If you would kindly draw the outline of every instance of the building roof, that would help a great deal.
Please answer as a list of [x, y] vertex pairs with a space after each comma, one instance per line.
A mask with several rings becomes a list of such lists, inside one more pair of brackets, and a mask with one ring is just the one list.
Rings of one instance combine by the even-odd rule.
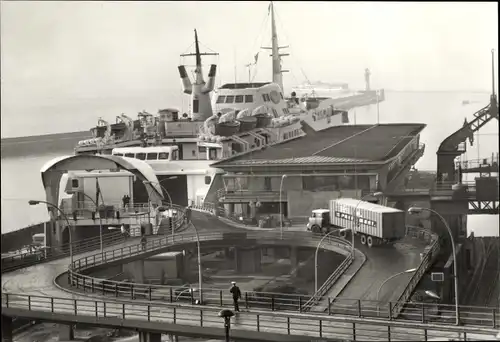
[[427, 125], [414, 123], [404, 124], [356, 125], [331, 127], [321, 131], [315, 131], [303, 121], [303, 129], [307, 135], [278, 144], [267, 146], [259, 150], [236, 156], [215, 163], [211, 166], [219, 167], [243, 165], [296, 164], [314, 164], [383, 162], [397, 155], [411, 140], [415, 136]]

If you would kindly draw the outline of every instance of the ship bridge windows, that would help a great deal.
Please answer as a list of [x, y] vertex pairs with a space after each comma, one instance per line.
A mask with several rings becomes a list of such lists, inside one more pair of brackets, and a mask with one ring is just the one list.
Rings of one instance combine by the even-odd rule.
[[244, 96], [242, 95], [236, 95], [235, 98], [235, 103], [243, 103], [244, 99]]
[[146, 158], [146, 153], [137, 153], [136, 156], [137, 159], [141, 160], [145, 160]]
[[216, 101], [216, 103], [224, 103], [225, 101], [226, 96], [222, 95], [220, 97], [219, 95]]
[[169, 153], [161, 152], [163, 153], [159, 153], [158, 158], [160, 160], [168, 160], [169, 158]]
[[125, 157], [132, 158], [136, 157], [135, 156], [135, 154], [133, 153], [125, 153]]
[[149, 160], [157, 160], [158, 158], [158, 153], [147, 153], [146, 159]]
[[253, 95], [245, 95], [245, 103], [252, 103], [253, 101]]
[[225, 103], [228, 104], [233, 103], [234, 101], [235, 96], [231, 95], [230, 95], [226, 97]]
[[122, 157], [124, 155], [121, 153], [117, 153], [113, 155]]

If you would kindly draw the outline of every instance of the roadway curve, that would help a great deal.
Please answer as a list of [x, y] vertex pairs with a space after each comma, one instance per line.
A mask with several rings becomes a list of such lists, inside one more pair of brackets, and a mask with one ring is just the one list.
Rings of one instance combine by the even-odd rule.
[[[67, 258], [33, 266], [8, 273], [2, 275], [2, 291], [8, 293], [48, 297], [69, 298], [79, 300], [88, 300], [89, 296], [85, 294], [69, 293], [54, 286], [54, 280], [57, 276], [66, 271], [69, 260]], [[384, 262], [384, 268], [395, 264], [399, 267], [406, 267], [406, 262], [399, 263], [396, 258], [401, 258], [414, 262], [419, 249], [415, 248], [405, 249], [409, 252], [401, 252], [400, 248], [404, 248], [408, 246], [401, 243], [400, 247], [381, 249], [366, 250], [369, 258], [378, 255], [378, 260]], [[199, 214], [193, 213], [193, 217], [196, 225], [200, 228], [200, 232], [210, 230], [223, 230], [234, 231], [234, 228], [221, 222], [215, 218]], [[254, 320], [256, 313], [265, 316], [265, 312], [255, 311], [241, 314], [238, 320], [234, 321], [234, 328], [238, 330], [245, 330], [249, 329], [248, 323]], [[327, 319], [328, 315], [323, 318], [317, 314], [307, 315], [288, 313], [281, 313], [282, 316], [301, 318], [314, 320]], [[107, 247], [105, 251], [112, 251], [121, 245], [121, 247], [135, 245], [140, 241], [136, 238], [132, 238], [120, 244]], [[398, 339], [405, 340], [416, 340], [415, 332], [405, 328]], [[382, 268], [375, 263], [368, 265], [372, 272], [364, 276], [374, 276], [378, 280], [384, 278], [376, 274]], [[384, 340], [383, 331], [375, 327], [370, 328], [372, 332], [379, 331], [379, 333], [365, 335], [365, 339], [370, 338]], [[182, 307], [189, 318], [199, 314], [199, 307]], [[355, 293], [369, 293], [373, 286], [358, 286], [353, 286]], [[265, 323], [271, 325], [268, 332], [277, 331], [274, 325], [278, 320], [274, 318]], [[331, 327], [333, 336], [338, 334], [341, 327], [337, 324]], [[18, 304], [22, 301], [14, 295], [12, 305]], [[128, 299], [127, 302], [133, 307], [137, 305], [145, 305], [138, 301], [131, 303]], [[119, 306], [125, 301], [114, 299], [110, 299]], [[165, 237], [150, 237], [152, 243]], [[96, 254], [95, 251], [79, 255], [83, 257]], [[368, 283], [373, 282], [373, 279], [363, 279]], [[411, 246], [416, 241], [409, 240]], [[344, 318], [352, 321], [357, 318]], [[348, 286], [346, 291], [353, 291]], [[174, 308], [180, 305], [169, 305]]]

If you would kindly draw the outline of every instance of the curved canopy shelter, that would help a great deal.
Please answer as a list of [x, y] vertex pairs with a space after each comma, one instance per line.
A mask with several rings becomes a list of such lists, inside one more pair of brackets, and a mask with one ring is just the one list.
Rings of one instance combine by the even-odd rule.
[[[118, 170], [122, 170], [129, 171], [142, 181], [146, 181], [145, 185], [152, 202], [160, 205], [163, 198], [163, 194], [154, 171], [146, 162], [137, 159], [108, 155], [92, 155], [80, 154], [82, 155], [63, 156], [52, 159], [43, 166], [41, 170], [42, 181], [46, 194], [46, 201], [53, 204], [58, 205], [59, 191], [61, 176], [69, 171]], [[51, 217], [57, 217], [56, 209], [49, 206], [49, 210]]]

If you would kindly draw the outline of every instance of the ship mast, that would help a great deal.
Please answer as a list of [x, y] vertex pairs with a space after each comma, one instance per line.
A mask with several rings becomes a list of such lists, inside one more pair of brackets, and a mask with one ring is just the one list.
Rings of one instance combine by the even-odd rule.
[[195, 36], [195, 53], [182, 54], [181, 57], [192, 56], [196, 57], [195, 77], [193, 85], [190, 81], [186, 71], [185, 66], [180, 66], [178, 67], [184, 91], [184, 93], [191, 95], [191, 101], [192, 109], [190, 117], [192, 120], [197, 121], [204, 120], [212, 115], [212, 111], [209, 93], [215, 88], [216, 65], [211, 65], [208, 76], [208, 81], [206, 84], [203, 78], [201, 56], [204, 55], [218, 55], [218, 53], [200, 53], [198, 37], [196, 29], [194, 30]]
[[271, 0], [269, 7], [269, 11], [271, 15], [272, 33], [272, 47], [261, 47], [264, 49], [273, 50], [271, 55], [272, 59], [272, 69], [273, 73], [272, 78], [273, 83], [278, 84], [283, 92], [284, 92], [282, 73], [289, 71], [287, 70], [282, 70], [281, 66], [282, 62], [281, 57], [290, 55], [288, 54], [280, 54], [278, 50], [289, 47], [287, 46], [279, 46], [275, 20], [274, 10], [274, 6]]

